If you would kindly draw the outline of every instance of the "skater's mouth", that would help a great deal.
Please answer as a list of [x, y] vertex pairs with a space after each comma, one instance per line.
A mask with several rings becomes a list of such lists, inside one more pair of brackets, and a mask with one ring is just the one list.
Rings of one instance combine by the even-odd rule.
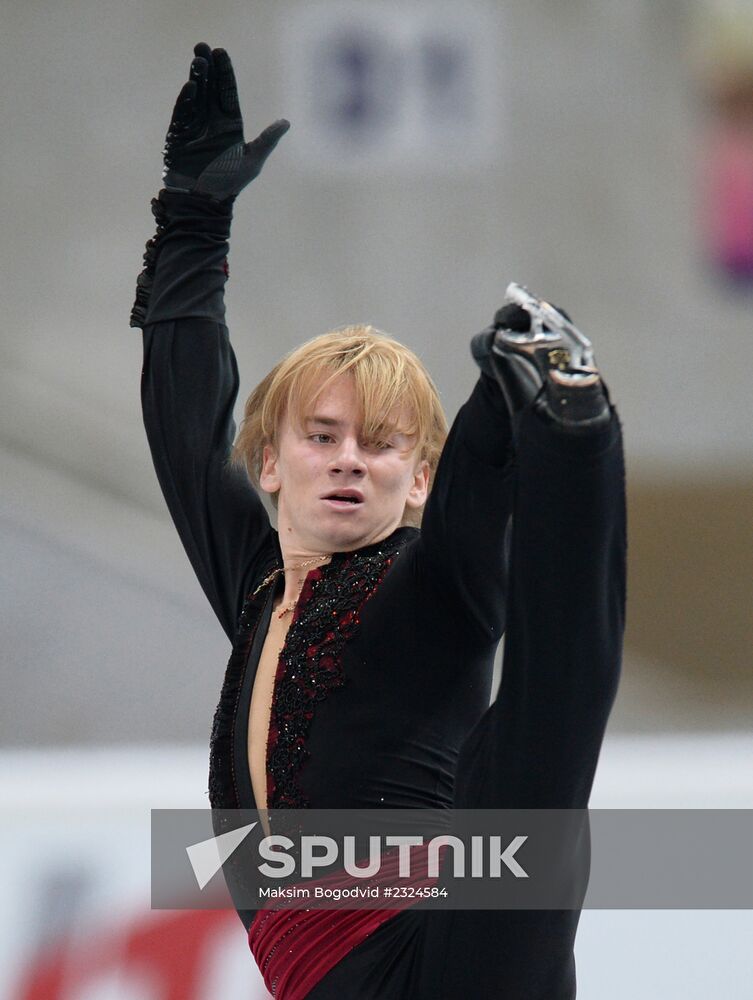
[[322, 497], [323, 500], [342, 504], [350, 506], [355, 506], [364, 502], [363, 494], [356, 490], [349, 489], [335, 491]]

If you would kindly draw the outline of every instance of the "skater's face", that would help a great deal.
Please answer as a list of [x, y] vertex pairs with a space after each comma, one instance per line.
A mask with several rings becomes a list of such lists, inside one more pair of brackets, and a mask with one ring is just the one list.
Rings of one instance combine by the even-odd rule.
[[264, 447], [260, 484], [266, 492], [277, 494], [278, 524], [282, 549], [318, 552], [350, 551], [383, 539], [401, 524], [406, 508], [419, 508], [426, 502], [430, 467], [426, 461], [419, 461], [414, 440], [400, 431], [400, 413], [394, 414], [396, 430], [377, 441], [364, 440], [353, 378], [345, 373], [332, 380], [310, 406], [303, 406], [299, 421], [283, 417], [275, 446]]

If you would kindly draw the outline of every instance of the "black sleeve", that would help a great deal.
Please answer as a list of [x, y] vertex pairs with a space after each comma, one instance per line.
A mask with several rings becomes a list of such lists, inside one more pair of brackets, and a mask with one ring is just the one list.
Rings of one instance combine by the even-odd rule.
[[460, 410], [451, 428], [441, 456], [423, 518], [419, 551], [429, 570], [427, 574], [436, 592], [448, 598], [455, 612], [460, 610], [471, 625], [474, 639], [495, 646], [504, 631], [507, 594], [507, 572], [510, 516], [513, 499], [512, 431], [508, 410], [499, 388], [491, 378], [482, 374], [468, 400]]
[[133, 325], [143, 325], [144, 355], [141, 389], [144, 422], [157, 475], [169, 509], [197, 577], [229, 639], [233, 640], [244, 596], [264, 560], [268, 561], [274, 548], [273, 533], [265, 509], [245, 473], [227, 464], [235, 433], [233, 410], [239, 383], [236, 361], [224, 322], [223, 295], [230, 214], [194, 196], [173, 195], [166, 199], [167, 210], [159, 217], [158, 239], [148, 246], [145, 271], [147, 292], [137, 303]]

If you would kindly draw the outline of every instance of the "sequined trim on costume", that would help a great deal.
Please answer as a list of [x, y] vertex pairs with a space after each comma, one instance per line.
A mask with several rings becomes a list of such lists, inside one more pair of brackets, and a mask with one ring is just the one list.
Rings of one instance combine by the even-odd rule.
[[[215, 241], [226, 241], [232, 212], [229, 205], [215, 202], [207, 194], [196, 192], [191, 193], [171, 191], [163, 188], [151, 202], [151, 210], [157, 222], [156, 233], [146, 244], [143, 259], [143, 269], [137, 278], [135, 299], [130, 318], [130, 326], [140, 328], [145, 326], [154, 284], [158, 260], [170, 231], [176, 229], [189, 239], [205, 241], [208, 235]], [[226, 255], [221, 264], [225, 277], [229, 275]]]
[[402, 540], [390, 537], [375, 551], [346, 554], [343, 561], [338, 560], [310, 572], [305, 583], [279, 659], [276, 675], [267, 746], [267, 802], [270, 809], [305, 808], [308, 802], [298, 783], [298, 774], [309, 754], [305, 744], [317, 703], [346, 682], [341, 662], [343, 650], [358, 628], [363, 607], [379, 586], [391, 564]]
[[157, 223], [155, 236], [147, 241], [143, 258], [143, 269], [137, 279], [135, 300], [130, 319], [130, 327], [143, 328], [146, 319], [146, 315], [155, 274], [158, 250], [166, 229], [168, 221], [166, 208], [159, 198], [152, 198], [151, 203], [151, 209]]
[[241, 808], [235, 773], [233, 749], [234, 727], [243, 679], [250, 651], [267, 594], [258, 595], [254, 592], [246, 597], [239, 620], [235, 643], [227, 666], [219, 702], [214, 715], [210, 740], [210, 755], [208, 784], [210, 804], [214, 810]]

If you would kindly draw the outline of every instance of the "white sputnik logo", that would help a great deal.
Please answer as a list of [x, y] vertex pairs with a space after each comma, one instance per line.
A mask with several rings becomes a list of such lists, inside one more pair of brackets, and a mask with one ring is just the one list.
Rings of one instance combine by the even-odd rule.
[[194, 872], [199, 888], [202, 890], [258, 823], [254, 822], [250, 824], [187, 847], [186, 850]]

